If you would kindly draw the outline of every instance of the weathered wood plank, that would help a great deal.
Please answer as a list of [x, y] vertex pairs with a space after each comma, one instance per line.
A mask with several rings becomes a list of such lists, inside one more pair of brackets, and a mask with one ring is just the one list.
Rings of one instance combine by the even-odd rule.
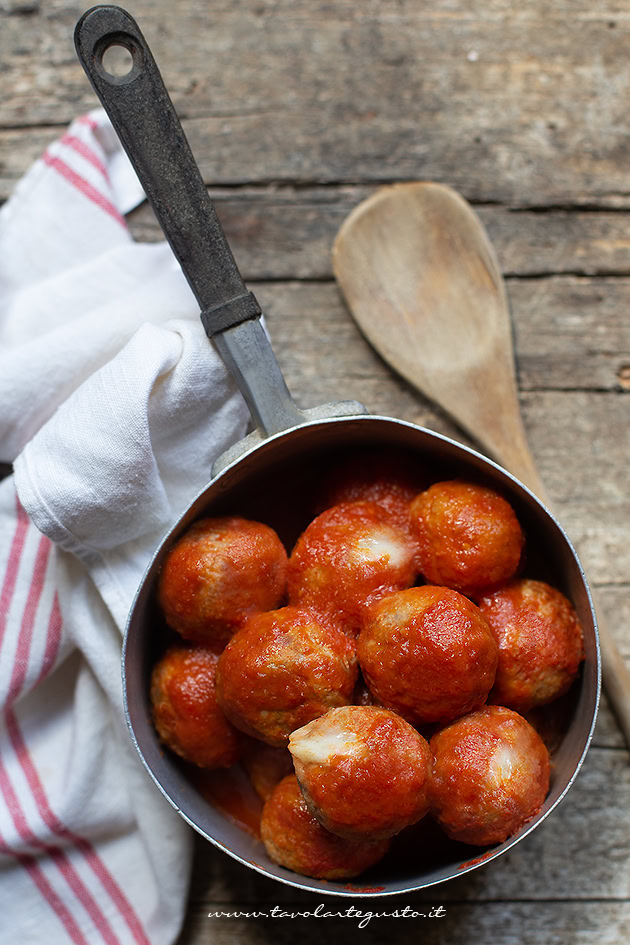
[[[177, 945], [230, 945], [246, 942], [250, 945], [265, 945], [272, 941], [281, 945], [293, 945], [294, 941], [311, 942], [329, 941], [359, 942], [363, 945], [382, 945], [394, 941], [400, 945], [461, 945], [479, 942], [489, 945], [593, 945], [619, 945], [630, 937], [630, 908], [628, 903], [587, 903], [544, 903], [526, 904], [504, 903], [457, 903], [445, 905], [443, 918], [373, 918], [361, 929], [357, 918], [331, 918], [324, 920], [312, 918], [208, 918], [208, 911], [225, 911], [225, 905], [213, 903], [206, 907], [196, 906], [189, 911], [186, 925]], [[433, 899], [418, 902], [411, 897], [352, 903], [364, 913], [393, 912], [407, 905], [425, 913], [440, 902], [438, 893]], [[284, 911], [313, 911], [322, 900], [312, 897], [297, 907], [291, 904], [285, 906]], [[345, 913], [350, 904], [339, 900], [324, 902], [329, 911]], [[237, 902], [230, 910], [251, 911], [247, 903]], [[280, 895], [269, 907], [284, 902]]]
[[63, 133], [65, 122], [58, 126], [39, 128], [31, 130], [15, 129], [4, 130], [0, 131], [0, 199], [6, 199], [9, 195], [17, 182], [36, 159], [40, 157], [44, 150]]
[[[320, 0], [267, 0], [213, 5], [212, 13], [192, 0], [158, 8], [151, 0], [129, 0], [128, 6], [142, 24], [180, 111], [187, 117], [187, 129], [207, 182], [230, 183], [267, 180], [355, 181], [427, 178], [451, 182], [468, 197], [520, 205], [579, 204], [630, 205], [630, 168], [625, 158], [629, 122], [624, 95], [630, 79], [626, 50], [630, 21], [630, 2], [624, 0], [596, 12], [583, 2], [571, 7], [536, 0], [520, 12], [500, 0], [474, 5], [444, 1], [431, 7], [408, 0], [361, 4]], [[93, 106], [95, 100], [73, 54], [72, 29], [85, 4], [43, 0], [25, 22], [25, 16], [5, 15], [1, 41], [5, 95], [0, 118], [3, 127], [34, 127], [60, 123]], [[3, 159], [11, 164], [9, 150], [16, 142], [11, 135], [2, 140]], [[32, 152], [26, 131], [19, 137], [22, 160]]]
[[[374, 191], [375, 187], [346, 185], [322, 188], [247, 188], [236, 190], [211, 188], [210, 192], [229, 240], [247, 279], [323, 279], [332, 277], [331, 246], [338, 230], [348, 213]], [[476, 210], [483, 222], [496, 249], [503, 273], [508, 276], [533, 276], [560, 274], [595, 275], [630, 275], [630, 214], [619, 212], [548, 211], [544, 212], [515, 211], [501, 206], [477, 206]], [[164, 238], [149, 206], [145, 204], [131, 215], [130, 228], [136, 239], [149, 242]]]
[[619, 641], [619, 646], [626, 660], [630, 661], [630, 634], [624, 633], [622, 628], [630, 626], [630, 585], [621, 583], [617, 585], [598, 585], [598, 598], [609, 627], [613, 628], [615, 635]]
[[[630, 306], [630, 279], [602, 279], [558, 277], [531, 281], [508, 280], [508, 289], [513, 315], [520, 387], [524, 392], [549, 391], [577, 391], [620, 392], [628, 389], [627, 373], [630, 363], [630, 321], [624, 316]], [[313, 383], [313, 391], [305, 389], [303, 394], [317, 399], [320, 378], [329, 395], [335, 384], [356, 385], [359, 380], [369, 385], [373, 379], [387, 378], [390, 397], [401, 397], [401, 410], [410, 409], [408, 391], [381, 362], [363, 338], [346, 308], [334, 284], [289, 282], [254, 286], [265, 309], [276, 345], [286, 352], [284, 360], [287, 371]]]
[[[630, 587], [627, 583], [617, 585], [595, 585], [598, 593], [598, 601], [609, 629], [613, 635], [630, 669], [630, 634], [626, 631], [630, 624]], [[608, 702], [605, 691], [602, 691], [599, 712], [592, 743], [593, 747], [602, 748], [614, 748], [627, 752], [627, 747]]]
[[554, 394], [540, 393], [524, 398], [524, 416], [538, 463], [552, 499], [554, 509], [580, 554], [590, 579], [595, 583], [625, 583], [628, 576], [628, 478], [626, 453], [628, 440], [627, 409], [623, 399], [614, 395]]
[[[316, 188], [274, 187], [231, 189], [209, 189], [243, 274], [250, 280], [281, 279], [332, 279], [330, 255], [333, 240], [346, 215], [377, 188], [363, 184]], [[592, 275], [630, 275], [630, 213], [562, 211], [537, 212], [517, 211], [502, 206], [477, 206], [476, 210], [488, 230], [505, 276], [522, 276], [563, 274]], [[35, 160], [50, 142], [61, 134], [61, 129], [52, 127], [29, 133], [29, 142], [24, 142], [21, 131], [7, 132], [7, 152], [4, 172], [7, 189], [26, 163], [24, 144], [32, 147], [31, 159]], [[154, 241], [164, 239], [150, 207], [145, 203], [131, 215], [129, 221], [132, 234], [140, 241]]]
[[[592, 748], [579, 775], [566, 798], [544, 823], [528, 837], [498, 860], [422, 894], [404, 897], [405, 901], [430, 901], [448, 902], [505, 900], [534, 900], [625, 899], [630, 898], [630, 862], [627, 855], [627, 840], [630, 833], [630, 770], [627, 752]], [[240, 865], [201, 839], [196, 848], [195, 880], [190, 903], [198, 908], [216, 903], [235, 903], [316, 902], [314, 897], [264, 878]]]
[[627, 388], [627, 368], [630, 363], [630, 326], [625, 315], [630, 297], [630, 281], [626, 279], [605, 279], [553, 277], [531, 281], [508, 280], [508, 291], [513, 315], [520, 384], [523, 389], [559, 388], [569, 390], [579, 388], [614, 391]]
[[[251, 280], [284, 279], [332, 279], [331, 246], [336, 234], [347, 214], [377, 188], [371, 186], [345, 186], [299, 189], [290, 186], [278, 188], [209, 189], [244, 276]], [[589, 275], [630, 275], [630, 213], [562, 211], [537, 212], [517, 211], [502, 206], [477, 206], [476, 210], [486, 227], [497, 252], [505, 276], [538, 276], [562, 274]], [[140, 241], [154, 241], [164, 239], [150, 207], [146, 203], [131, 214], [129, 221], [132, 234]], [[18, 173], [18, 167], [24, 159], [22, 132], [11, 131], [5, 166], [5, 174]], [[62, 133], [60, 128], [41, 129], [32, 135], [33, 160]]]
[[[605, 691], [602, 691], [600, 706], [595, 730], [592, 743], [594, 748], [600, 748], [605, 747], [623, 751], [627, 751], [623, 737], [610, 708]], [[625, 590], [626, 596], [629, 590], [626, 586]], [[630, 659], [626, 658], [626, 660], [630, 665]]]

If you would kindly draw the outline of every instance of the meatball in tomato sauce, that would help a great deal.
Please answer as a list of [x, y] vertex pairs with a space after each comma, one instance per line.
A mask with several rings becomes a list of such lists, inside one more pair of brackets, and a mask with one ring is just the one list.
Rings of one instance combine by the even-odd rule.
[[340, 503], [315, 518], [298, 540], [289, 561], [288, 584], [290, 602], [315, 609], [340, 621], [346, 632], [356, 634], [360, 629], [363, 612], [371, 602], [392, 591], [410, 586], [416, 578], [415, 548], [406, 530], [398, 525], [386, 510], [374, 502]]
[[261, 834], [267, 853], [273, 861], [286, 868], [302, 875], [330, 880], [349, 879], [355, 877], [382, 859], [389, 847], [389, 840], [347, 840], [327, 831], [311, 813], [301, 792], [295, 775], [289, 775], [279, 783], [264, 806], [261, 821]]
[[180, 644], [170, 647], [152, 670], [150, 695], [154, 725], [162, 742], [181, 757], [202, 768], [229, 767], [239, 758], [239, 734], [227, 720], [216, 699], [215, 676], [218, 656], [207, 649]]
[[429, 583], [446, 586], [474, 598], [501, 585], [514, 575], [520, 563], [524, 542], [524, 536], [514, 510], [506, 500], [492, 489], [459, 480], [437, 482], [417, 496], [411, 504], [411, 516], [418, 546], [418, 562], [421, 572]]
[[398, 525], [407, 530], [411, 529], [410, 504], [426, 482], [426, 475], [417, 463], [410, 461], [409, 456], [396, 450], [379, 451], [359, 449], [328, 472], [318, 498], [317, 507], [318, 513], [340, 503], [360, 501], [373, 501], [387, 510]]
[[257, 739], [243, 737], [242, 764], [255, 791], [262, 800], [266, 801], [279, 781], [294, 771], [292, 758], [287, 748], [275, 748]]
[[421, 819], [428, 812], [430, 779], [433, 758], [426, 740], [398, 715], [386, 709], [366, 706], [349, 706], [332, 710], [291, 734], [289, 744], [297, 778], [309, 808], [326, 829], [342, 837], [373, 840], [392, 836]]
[[291, 732], [332, 708], [351, 703], [358, 674], [355, 643], [336, 626], [318, 614], [290, 606], [280, 610], [251, 616], [234, 636], [220, 657], [217, 676], [217, 688], [219, 702], [230, 721], [245, 733], [278, 747], [286, 746]]
[[528, 722], [514, 711], [504, 707], [487, 706], [456, 721], [432, 737], [430, 745], [435, 757], [432, 788], [432, 813], [450, 838], [465, 843], [482, 846], [500, 843], [510, 837], [539, 811], [549, 790], [550, 765], [548, 752], [540, 737]]
[[574, 608], [563, 594], [546, 583], [535, 580], [517, 580], [481, 600], [479, 606], [495, 637], [499, 650], [498, 668], [494, 686], [490, 694], [490, 702], [524, 712], [546, 704], [566, 693], [577, 674], [584, 656], [582, 628]]
[[427, 585], [408, 589], [389, 595], [371, 606], [367, 614], [358, 641], [359, 662], [370, 691], [380, 704], [397, 712], [410, 723], [417, 726], [450, 721], [483, 705], [494, 682], [498, 657], [497, 646], [491, 631], [476, 605], [457, 592], [448, 588]]
[[265, 524], [236, 517], [205, 518], [194, 524], [171, 549], [164, 562], [159, 580], [158, 599], [168, 624], [186, 639], [209, 646], [220, 652], [235, 631], [249, 614], [274, 609], [282, 603], [286, 589], [287, 556], [283, 546], [274, 530]]

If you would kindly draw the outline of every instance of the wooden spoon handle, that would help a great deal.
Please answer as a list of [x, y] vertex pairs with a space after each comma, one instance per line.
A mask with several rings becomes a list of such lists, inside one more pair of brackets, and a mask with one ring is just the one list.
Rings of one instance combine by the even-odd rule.
[[[599, 594], [591, 587], [591, 592], [596, 612], [602, 663], [602, 678], [608, 699], [624, 737], [627, 747], [630, 748], [630, 673], [605, 620]], [[525, 440], [525, 448], [520, 444], [518, 450], [511, 451], [510, 456], [500, 455], [493, 449], [497, 459], [531, 488], [546, 505], [550, 505], [544, 486], [537, 469], [531, 452]]]
[[609, 630], [603, 614], [599, 595], [591, 588], [596, 610], [602, 662], [602, 678], [608, 699], [622, 731], [624, 735], [627, 747], [630, 748], [630, 674], [613, 637]]

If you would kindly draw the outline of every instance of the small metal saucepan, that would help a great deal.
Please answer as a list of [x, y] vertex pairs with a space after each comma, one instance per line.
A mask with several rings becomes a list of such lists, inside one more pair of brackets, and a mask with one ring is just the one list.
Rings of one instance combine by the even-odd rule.
[[[126, 628], [123, 669], [127, 716], [133, 741], [152, 778], [170, 802], [198, 832], [246, 866], [298, 888], [346, 896], [383, 895], [414, 891], [461, 874], [498, 856], [528, 834], [559, 804], [577, 775], [591, 739], [599, 698], [600, 664], [596, 622], [583, 569], [565, 533], [551, 514], [526, 487], [491, 461], [445, 437], [401, 420], [368, 415], [359, 403], [338, 403], [302, 412], [293, 403], [260, 320], [260, 308], [245, 287], [148, 46], [134, 20], [118, 7], [102, 6], [88, 11], [77, 24], [75, 38], [78, 55], [134, 166], [167, 237], [200, 304], [202, 320], [245, 398], [258, 429], [215, 462], [211, 481], [157, 549], [139, 589]], [[581, 676], [564, 707], [562, 733], [554, 753], [550, 793], [538, 815], [507, 842], [488, 850], [442, 841], [398, 838], [387, 857], [354, 885], [303, 878], [270, 862], [260, 841], [232, 822], [202, 796], [175, 758], [161, 748], [150, 719], [149, 675], [156, 656], [156, 626], [162, 622], [155, 603], [155, 585], [162, 562], [173, 542], [201, 515], [239, 514], [266, 522], [277, 529], [289, 547], [307, 523], [305, 502], [323, 472], [351, 449], [367, 446], [380, 451], [401, 450], [435, 477], [475, 478], [501, 491], [513, 505], [527, 535], [530, 569], [562, 590], [573, 601], [584, 628], [586, 657]], [[112, 46], [124, 46], [132, 55], [132, 67], [125, 76], [111, 76], [103, 66], [103, 53]]]

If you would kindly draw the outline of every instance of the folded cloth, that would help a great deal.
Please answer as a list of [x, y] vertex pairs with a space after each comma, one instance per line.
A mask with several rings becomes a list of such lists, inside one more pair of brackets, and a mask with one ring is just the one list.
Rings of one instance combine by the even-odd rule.
[[136, 589], [156, 544], [209, 478], [213, 460], [246, 431], [247, 411], [215, 350], [203, 333], [195, 301], [167, 244], [135, 244], [123, 217], [144, 195], [102, 111], [77, 120], [28, 172], [0, 214], [0, 462], [14, 462], [14, 475], [0, 483], [0, 700], [4, 706], [0, 737], [0, 944], [165, 945], [175, 940], [184, 914], [191, 864], [191, 832], [160, 794], [138, 761], [126, 729], [122, 705], [120, 670], [121, 631]]

